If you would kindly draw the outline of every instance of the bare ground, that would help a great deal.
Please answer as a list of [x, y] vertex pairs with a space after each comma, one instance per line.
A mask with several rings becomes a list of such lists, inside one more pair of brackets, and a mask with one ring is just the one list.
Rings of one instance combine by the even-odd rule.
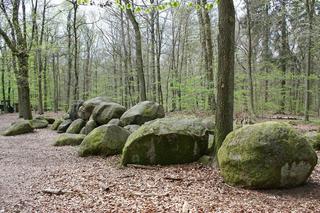
[[[78, 158], [76, 152], [76, 147], [55, 147], [51, 145], [58, 134], [48, 129], [38, 130], [34, 133], [19, 136], [9, 137], [0, 136], [0, 212], [114, 212], [182, 212], [187, 209], [193, 212], [320, 212], [320, 167], [319, 163], [306, 185], [291, 190], [269, 190], [259, 191], [240, 189], [228, 186], [219, 175], [217, 168], [205, 167], [196, 163], [187, 165], [162, 167], [153, 169], [120, 168], [119, 163], [119, 156], [104, 158], [98, 157]], [[0, 115], [0, 131], [17, 119], [15, 114], [9, 115]]]

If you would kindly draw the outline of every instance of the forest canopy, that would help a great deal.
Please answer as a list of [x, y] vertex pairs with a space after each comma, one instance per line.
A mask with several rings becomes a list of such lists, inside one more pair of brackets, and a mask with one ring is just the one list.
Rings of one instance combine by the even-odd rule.
[[[14, 1], [15, 4], [1, 0], [1, 46], [1, 100], [9, 100], [11, 104], [18, 103], [18, 85], [22, 85], [22, 93], [27, 91], [26, 84], [30, 86], [30, 104], [33, 110], [41, 112], [45, 110], [66, 110], [72, 101], [102, 95], [111, 97], [125, 106], [132, 106], [141, 99], [155, 100], [165, 106], [166, 111], [187, 110], [214, 110], [216, 102], [216, 83], [218, 68], [218, 29], [217, 2], [213, 1], [101, 1], [73, 0], [69, 1], [51, 0]], [[259, 115], [269, 113], [318, 114], [320, 103], [318, 63], [319, 50], [319, 2], [290, 0], [282, 1], [269, 1], [265, 0], [253, 1], [235, 1], [236, 15], [235, 84], [235, 111]], [[134, 33], [136, 28], [131, 21], [127, 9], [131, 11], [141, 33], [141, 57], [137, 54]], [[27, 64], [28, 72], [21, 70], [17, 71], [20, 63]], [[23, 53], [28, 58], [21, 61], [15, 58]], [[143, 76], [136, 73], [142, 68]]]

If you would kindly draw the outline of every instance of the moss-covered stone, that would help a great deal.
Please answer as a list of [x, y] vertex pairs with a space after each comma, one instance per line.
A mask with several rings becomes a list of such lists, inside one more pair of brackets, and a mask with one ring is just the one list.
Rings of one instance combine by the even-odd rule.
[[205, 166], [209, 166], [213, 165], [214, 159], [212, 156], [205, 155], [201, 157], [200, 157], [198, 161], [199, 163]]
[[34, 129], [40, 129], [48, 127], [48, 123], [49, 124], [47, 120], [43, 119], [32, 119], [34, 120], [30, 120], [30, 122]]
[[218, 160], [222, 175], [227, 183], [236, 186], [261, 189], [278, 188], [285, 188], [294, 187], [303, 184], [310, 175], [317, 162], [317, 155], [305, 138], [287, 124], [278, 122], [266, 122], [253, 125], [246, 126], [235, 131], [229, 134], [226, 138], [218, 152]]
[[82, 105], [83, 105], [84, 101], [82, 100], [77, 100], [73, 102], [68, 110], [68, 115], [69, 115], [68, 119], [71, 119], [73, 121], [79, 118], [78, 113], [79, 110]]
[[309, 132], [305, 134], [305, 136], [307, 140], [315, 150], [320, 150], [320, 133], [314, 132]]
[[107, 103], [104, 103], [100, 104], [94, 108], [92, 115], [93, 120], [95, 120], [98, 125], [102, 125], [107, 124], [113, 119], [119, 119], [121, 116], [126, 110], [127, 109], [123, 106], [119, 104], [111, 102]]
[[110, 125], [114, 125], [121, 126], [122, 128], [122, 124], [120, 120], [121, 119], [113, 119], [111, 120], [106, 124]]
[[45, 120], [48, 121], [49, 124], [53, 124], [55, 122], [55, 118], [54, 118], [47, 116], [37, 116], [35, 119]]
[[206, 128], [202, 125], [201, 120], [197, 119], [188, 119], [166, 118], [158, 119], [144, 124], [136, 131], [131, 134], [126, 143], [122, 155], [122, 165], [132, 164], [153, 165], [158, 164], [162, 165], [188, 163], [198, 160], [207, 151], [208, 143], [208, 136], [206, 132]]
[[94, 120], [89, 120], [83, 128], [81, 129], [80, 134], [84, 134], [87, 135], [92, 131], [98, 126]]
[[84, 139], [86, 135], [80, 134], [75, 134], [63, 133], [57, 138], [54, 144], [54, 146], [65, 146], [69, 145], [74, 146], [80, 145], [83, 140]]
[[202, 120], [202, 124], [206, 127], [210, 134], [213, 134], [214, 133], [215, 125], [214, 120], [216, 119], [212, 116], [210, 117], [208, 117]]
[[115, 125], [104, 125], [95, 129], [89, 134], [85, 138], [81, 144], [78, 151], [79, 155], [83, 157], [91, 155], [99, 155], [106, 156], [113, 155], [121, 153], [123, 147], [130, 133], [123, 128]]
[[159, 104], [151, 101], [145, 101], [139, 103], [131, 108], [122, 115], [120, 119], [124, 127], [125, 126], [133, 124], [141, 125], [145, 123], [146, 122], [159, 118], [163, 118], [165, 115], [163, 107]]
[[51, 129], [53, 130], [57, 130], [60, 125], [63, 121], [63, 119], [56, 119], [54, 123], [52, 124]]
[[111, 102], [111, 99], [106, 97], [97, 97], [90, 99], [84, 102], [82, 106], [79, 108], [78, 113], [79, 118], [81, 118], [86, 121], [89, 120], [90, 117], [95, 107], [103, 103]]
[[11, 125], [3, 134], [5, 136], [13, 136], [33, 132], [34, 129], [30, 122], [31, 121], [22, 120], [20, 121], [18, 121]]
[[63, 120], [61, 124], [59, 126], [57, 130], [58, 133], [62, 133], [66, 132], [69, 126], [71, 125], [72, 121], [71, 119], [66, 119], [68, 120]]
[[80, 119], [77, 119], [73, 121], [70, 125], [66, 131], [66, 133], [77, 134], [79, 134], [82, 128], [85, 126], [86, 122], [84, 120]]
[[128, 125], [124, 127], [124, 128], [130, 132], [131, 133], [132, 133], [140, 128], [140, 125]]

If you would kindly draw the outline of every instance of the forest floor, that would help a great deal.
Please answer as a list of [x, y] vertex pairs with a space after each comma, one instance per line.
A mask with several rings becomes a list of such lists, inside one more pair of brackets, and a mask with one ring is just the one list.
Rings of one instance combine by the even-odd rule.
[[[105, 158], [99, 157], [92, 157], [82, 158], [78, 157], [76, 147], [53, 147], [53, 143], [58, 134], [48, 129], [38, 130], [33, 133], [19, 136], [7, 137], [0, 136], [0, 213], [9, 212], [147, 212], [196, 212], [320, 212], [320, 165], [319, 162], [306, 185], [288, 190], [248, 190], [231, 187], [225, 184], [220, 176], [217, 168], [201, 165], [197, 163], [162, 167], [155, 167], [151, 169], [131, 168], [123, 168], [119, 166], [119, 156]], [[12, 122], [16, 120], [17, 114], [0, 115], [0, 131], [4, 130]]]

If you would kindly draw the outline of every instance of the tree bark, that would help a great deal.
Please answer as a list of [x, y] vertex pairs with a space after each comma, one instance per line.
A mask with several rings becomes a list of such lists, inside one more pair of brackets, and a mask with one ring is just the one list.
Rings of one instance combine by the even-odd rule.
[[[153, 8], [150, 14], [150, 25], [151, 43], [151, 65], [152, 83], [152, 97], [153, 101], [156, 101], [157, 93], [156, 74], [156, 67], [155, 63], [156, 63], [155, 57], [156, 59], [155, 44], [156, 41], [155, 36], [155, 11]], [[150, 1], [152, 5], [154, 4], [154, 0], [150, 0]]]
[[285, 87], [286, 85], [286, 76], [287, 62], [288, 42], [287, 28], [286, 19], [286, 2], [287, 1], [283, 0], [281, 4], [282, 19], [281, 24], [281, 46], [280, 57], [281, 57], [280, 61], [281, 65], [281, 69], [283, 76], [284, 79], [281, 80], [281, 94], [280, 109], [280, 113], [285, 113], [285, 109], [286, 91]]
[[71, 19], [71, 11], [69, 11], [67, 19], [67, 25], [68, 49], [68, 55], [67, 53], [68, 60], [67, 77], [67, 97], [66, 104], [69, 109], [70, 102], [71, 88], [71, 82], [72, 58], [72, 52], [71, 48], [72, 44]]
[[247, 20], [247, 27], [248, 45], [248, 69], [249, 87], [249, 91], [250, 111], [251, 115], [255, 116], [254, 99], [254, 89], [253, 85], [252, 68], [252, 51], [253, 53], [252, 46], [252, 31], [251, 12], [251, 6], [249, 0], [247, 0], [245, 1], [246, 5], [246, 8], [247, 12], [246, 16]]
[[[158, 101], [162, 106], [163, 104], [163, 95], [161, 83], [161, 68], [160, 63], [162, 48], [162, 34], [163, 30], [160, 29], [160, 22], [159, 17], [160, 15], [158, 10], [156, 13], [156, 30], [157, 38], [156, 53], [157, 51], [156, 57], [157, 83], [157, 87]], [[158, 4], [158, 1], [157, 2]]]
[[77, 0], [76, 0], [72, 2], [73, 6], [73, 27], [74, 45], [74, 78], [75, 82], [74, 83], [74, 87], [73, 100], [78, 100], [79, 98], [79, 59], [78, 44], [77, 25], [77, 11], [79, 6]]
[[307, 13], [308, 17], [308, 31], [307, 50], [307, 59], [306, 76], [305, 85], [306, 83], [305, 102], [305, 112], [304, 119], [305, 121], [309, 121], [310, 101], [311, 97], [310, 84], [311, 66], [312, 62], [312, 55], [311, 51], [312, 47], [312, 41], [313, 21], [315, 3], [315, 0], [306, 0], [305, 6], [306, 6]]
[[218, 57], [218, 65], [217, 98], [216, 122], [215, 143], [215, 152], [217, 152], [225, 138], [233, 129], [233, 120], [234, 98], [234, 64], [235, 42], [235, 14], [234, 5], [232, 0], [225, 0], [219, 2], [218, 6], [219, 14], [219, 26], [218, 49], [219, 50]]
[[[146, 90], [144, 73], [143, 68], [142, 49], [142, 43], [140, 27], [132, 11], [132, 10], [127, 8], [126, 10], [128, 17], [130, 21], [133, 26], [135, 34], [135, 41], [136, 61], [136, 68], [139, 84], [139, 95], [140, 101], [144, 101], [147, 100], [146, 94]], [[129, 0], [125, 0], [125, 4], [129, 4]]]

